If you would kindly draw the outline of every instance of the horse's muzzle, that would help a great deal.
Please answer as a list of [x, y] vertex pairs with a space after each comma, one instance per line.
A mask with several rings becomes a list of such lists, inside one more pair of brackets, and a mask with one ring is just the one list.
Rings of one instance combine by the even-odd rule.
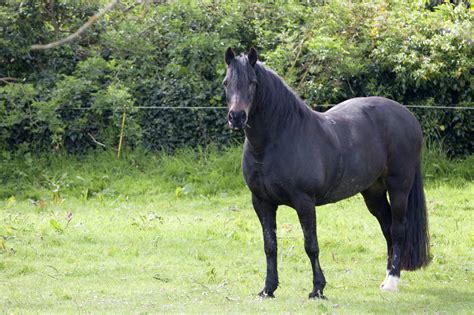
[[229, 126], [233, 129], [243, 129], [245, 126], [247, 122], [247, 115], [245, 111], [229, 111], [228, 116], [228, 120]]

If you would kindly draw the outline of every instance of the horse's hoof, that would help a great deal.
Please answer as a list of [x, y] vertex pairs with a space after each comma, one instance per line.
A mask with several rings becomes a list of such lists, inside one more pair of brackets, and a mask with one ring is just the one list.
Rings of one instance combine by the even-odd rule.
[[258, 293], [257, 296], [259, 298], [266, 299], [270, 298], [274, 298], [276, 297], [272, 294], [274, 293], [269, 293], [264, 290], [266, 289], [264, 289]]
[[380, 289], [385, 291], [392, 292], [398, 292], [398, 284], [401, 278], [393, 276], [388, 276], [385, 280], [380, 286]]
[[318, 299], [327, 300], [327, 299], [323, 294], [321, 290], [317, 290], [312, 292], [309, 294], [309, 299]]

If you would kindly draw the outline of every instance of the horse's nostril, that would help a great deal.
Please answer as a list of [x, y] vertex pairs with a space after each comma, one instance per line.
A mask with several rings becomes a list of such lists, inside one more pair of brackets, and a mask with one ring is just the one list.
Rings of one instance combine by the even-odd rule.
[[231, 111], [230, 116], [232, 119], [237, 121], [245, 119], [245, 112], [243, 111], [239, 111], [241, 112], [232, 112]]
[[230, 111], [228, 115], [228, 121], [235, 127], [240, 128], [245, 124], [246, 120], [246, 115], [245, 111]]
[[246, 114], [245, 111], [238, 111], [240, 112], [231, 111], [229, 114], [229, 118], [232, 120], [237, 121], [242, 120], [246, 118]]

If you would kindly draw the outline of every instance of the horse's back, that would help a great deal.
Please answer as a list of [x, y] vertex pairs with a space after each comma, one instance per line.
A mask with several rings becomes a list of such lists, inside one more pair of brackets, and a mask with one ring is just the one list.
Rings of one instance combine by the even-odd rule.
[[[397, 119], [408, 120], [413, 122], [417, 122], [414, 116], [410, 113], [406, 107], [395, 101], [382, 97], [371, 96], [373, 97], [359, 97], [350, 99], [338, 104], [326, 112], [325, 114], [333, 116], [346, 116], [354, 119], [354, 115], [359, 115], [361, 112], [365, 115], [382, 115], [382, 117], [376, 117], [382, 120], [392, 117]], [[390, 116], [384, 116], [387, 115], [396, 115], [396, 117]]]
[[[347, 100], [337, 105], [325, 113], [326, 116], [342, 123], [342, 128], [370, 129], [373, 137], [381, 137], [390, 150], [390, 145], [395, 146], [400, 146], [421, 147], [422, 139], [422, 134], [421, 127], [418, 121], [408, 109], [402, 105], [392, 100], [381, 97], [361, 97]], [[341, 132], [346, 133], [347, 129]]]

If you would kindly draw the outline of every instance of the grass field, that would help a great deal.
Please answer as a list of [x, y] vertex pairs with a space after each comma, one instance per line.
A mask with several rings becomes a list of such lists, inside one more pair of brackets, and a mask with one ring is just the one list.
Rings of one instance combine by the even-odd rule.
[[254, 298], [263, 285], [265, 262], [260, 226], [251, 206], [248, 192], [242, 182], [239, 163], [240, 149], [233, 149], [223, 153], [185, 151], [173, 156], [130, 154], [120, 161], [115, 160], [111, 153], [92, 154], [81, 158], [62, 156], [3, 156], [0, 214], [0, 305], [6, 313], [93, 312], [153, 313], [158, 312], [215, 313], [219, 312], [340, 313], [474, 313], [474, 185], [472, 181], [473, 158], [458, 162], [451, 162], [430, 153], [425, 161], [426, 190], [429, 212], [433, 261], [428, 268], [414, 272], [403, 272], [399, 293], [383, 293], [378, 287], [385, 274], [385, 243], [377, 223], [367, 210], [361, 198], [357, 196], [335, 204], [318, 208], [318, 226], [322, 265], [328, 283], [326, 289], [327, 301], [309, 301], [307, 295], [311, 289], [310, 265], [303, 248], [303, 236], [294, 210], [281, 206], [278, 215], [278, 228], [280, 285], [274, 300], [261, 300]]

